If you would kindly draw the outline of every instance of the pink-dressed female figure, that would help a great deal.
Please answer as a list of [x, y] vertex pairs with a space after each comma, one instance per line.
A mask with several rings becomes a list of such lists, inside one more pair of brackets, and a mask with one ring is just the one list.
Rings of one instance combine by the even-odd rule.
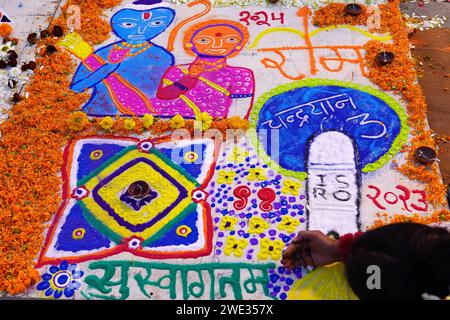
[[253, 71], [247, 68], [227, 65], [227, 59], [239, 54], [249, 40], [248, 29], [239, 23], [228, 20], [210, 20], [206, 22], [194, 24], [186, 32], [184, 38], [184, 47], [187, 53], [196, 57], [192, 63], [174, 66], [168, 68], [157, 90], [156, 97], [151, 99], [152, 106], [158, 116], [171, 116], [179, 114], [185, 117], [197, 117], [204, 111], [216, 118], [225, 118], [235, 115], [247, 118], [250, 112], [253, 102], [255, 86]]

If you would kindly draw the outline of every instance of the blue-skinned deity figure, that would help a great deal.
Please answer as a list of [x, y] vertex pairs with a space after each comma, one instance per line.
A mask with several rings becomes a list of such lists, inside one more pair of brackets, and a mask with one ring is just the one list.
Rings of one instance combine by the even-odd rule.
[[[154, 38], [164, 32], [174, 20], [175, 12], [172, 8], [157, 6], [151, 9], [143, 10], [125, 8], [115, 13], [111, 19], [111, 25], [114, 33], [120, 40], [99, 49], [94, 52], [91, 46], [82, 40], [80, 36], [73, 34], [69, 35], [60, 43], [82, 60], [73, 78], [71, 89], [76, 92], [83, 92], [88, 89], [92, 89], [91, 99], [83, 106], [83, 111], [89, 115], [96, 116], [101, 116], [121, 114], [132, 115], [137, 114], [154, 113], [149, 98], [154, 96], [163, 75], [167, 68], [175, 63], [173, 55], [164, 48], [152, 42]], [[153, 4], [156, 0], [150, 0]], [[141, 0], [136, 2], [146, 2]]]

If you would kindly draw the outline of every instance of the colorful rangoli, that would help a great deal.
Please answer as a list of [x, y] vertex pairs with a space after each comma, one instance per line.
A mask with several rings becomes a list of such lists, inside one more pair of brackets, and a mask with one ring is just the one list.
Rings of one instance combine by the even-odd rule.
[[63, 15], [52, 20], [53, 37], [39, 37], [37, 66], [26, 88], [26, 99], [16, 99], [11, 115], [2, 124], [0, 218], [0, 291], [47, 299], [260, 299], [353, 299], [357, 298], [344, 282], [342, 265], [287, 270], [280, 265], [281, 253], [300, 230], [320, 230], [334, 237], [397, 221], [437, 222], [450, 219], [437, 163], [431, 158], [428, 164], [416, 160], [418, 147], [435, 147], [425, 117], [426, 107], [410, 57], [408, 35], [396, 1], [380, 1], [350, 6], [326, 1], [192, 1], [131, 0], [89, 1], [69, 0], [61, 8]]

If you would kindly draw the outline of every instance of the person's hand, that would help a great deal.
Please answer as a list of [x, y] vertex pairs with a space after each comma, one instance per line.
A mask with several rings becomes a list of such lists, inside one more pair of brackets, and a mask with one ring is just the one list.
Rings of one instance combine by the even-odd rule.
[[340, 256], [338, 248], [338, 241], [330, 238], [321, 232], [319, 231], [301, 231], [293, 240], [289, 245], [285, 252], [283, 253], [281, 262], [283, 266], [290, 270], [302, 266], [318, 266], [325, 265], [340, 261]]

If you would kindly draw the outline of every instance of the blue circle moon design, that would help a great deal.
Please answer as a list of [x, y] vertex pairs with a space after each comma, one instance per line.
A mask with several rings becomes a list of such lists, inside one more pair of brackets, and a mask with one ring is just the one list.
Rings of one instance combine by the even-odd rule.
[[[256, 122], [256, 130], [262, 147], [269, 157], [284, 169], [296, 172], [306, 172], [306, 153], [309, 140], [320, 132], [333, 130], [345, 133], [355, 141], [359, 157], [358, 169], [377, 161], [391, 149], [395, 140], [402, 130], [402, 118], [406, 117], [406, 113], [399, 116], [398, 111], [402, 109], [393, 99], [379, 92], [378, 96], [383, 95], [388, 98], [382, 99], [370, 93], [347, 86], [332, 85], [302, 86], [274, 95], [257, 107], [259, 111]], [[395, 110], [391, 107], [393, 103], [397, 105]], [[389, 104], [384, 100], [390, 100]]]

